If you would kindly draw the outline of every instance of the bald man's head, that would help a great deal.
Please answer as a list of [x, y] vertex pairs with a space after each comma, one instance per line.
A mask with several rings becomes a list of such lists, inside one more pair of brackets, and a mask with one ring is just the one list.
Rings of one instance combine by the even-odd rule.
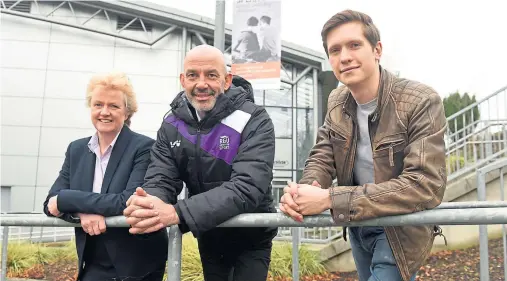
[[227, 73], [225, 60], [223, 54], [218, 48], [208, 45], [199, 45], [190, 50], [185, 56], [183, 73], [180, 74], [180, 81], [182, 86], [185, 90], [186, 96], [196, 110], [202, 112], [210, 111], [214, 107], [217, 96], [223, 93], [230, 87], [232, 80], [232, 75]]
[[186, 54], [184, 62], [184, 66], [186, 64], [188, 60], [196, 60], [194, 59], [200, 60], [205, 59], [216, 60], [217, 64], [219, 64], [224, 67], [223, 68], [224, 73], [228, 72], [227, 71], [224, 55], [219, 49], [213, 46], [202, 44], [204, 45], [199, 45], [193, 48]]

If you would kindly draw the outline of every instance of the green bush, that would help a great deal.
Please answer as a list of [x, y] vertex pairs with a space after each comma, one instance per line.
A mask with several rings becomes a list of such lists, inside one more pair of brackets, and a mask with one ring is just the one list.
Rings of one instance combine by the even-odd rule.
[[[271, 256], [271, 261], [269, 271], [269, 275], [272, 277], [288, 277], [292, 276], [292, 244], [289, 242], [274, 242], [273, 248]], [[303, 244], [299, 248], [299, 272], [301, 276], [306, 276], [310, 275], [321, 274], [325, 272], [325, 268], [318, 260], [316, 252], [309, 250], [308, 246]]]
[[[197, 240], [188, 234], [183, 236], [183, 244], [181, 281], [200, 281], [204, 280], [201, 263], [198, 250]], [[292, 244], [289, 242], [279, 242], [275, 241], [273, 246], [269, 271], [269, 276], [274, 277], [288, 277], [292, 276]], [[323, 266], [318, 260], [317, 253], [309, 250], [306, 245], [302, 245], [299, 249], [299, 271], [301, 276], [310, 275], [321, 274], [325, 272], [325, 268]]]
[[16, 273], [20, 273], [22, 270], [33, 267], [34, 265], [39, 264], [46, 263], [54, 258], [55, 253], [48, 247], [43, 244], [34, 244], [27, 242], [12, 242], [8, 244], [8, 248], [7, 267], [9, 272]]
[[[52, 263], [67, 260], [74, 260], [77, 264], [77, 258], [74, 240], [68, 242], [50, 243], [44, 244], [24, 242], [11, 242], [8, 246], [8, 271], [12, 274], [20, 273], [24, 270], [38, 265]], [[196, 239], [190, 234], [183, 235], [182, 256], [182, 264], [181, 281], [200, 281], [204, 280], [200, 258]], [[277, 278], [292, 276], [292, 244], [289, 242], [279, 242], [275, 241], [273, 246], [269, 271], [269, 276]], [[317, 253], [308, 249], [307, 245], [302, 245], [299, 249], [299, 271], [301, 276], [320, 274], [326, 272], [323, 266], [318, 260]]]
[[451, 173], [452, 173], [460, 169], [464, 168], [465, 164], [465, 158], [462, 156], [459, 157], [459, 158], [455, 155], [450, 155], [446, 157], [446, 166], [448, 167], [448, 171]]

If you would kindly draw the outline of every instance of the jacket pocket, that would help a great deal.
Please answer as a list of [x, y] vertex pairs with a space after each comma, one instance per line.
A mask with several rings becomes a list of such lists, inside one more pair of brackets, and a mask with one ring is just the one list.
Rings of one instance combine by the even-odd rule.
[[344, 178], [344, 168], [346, 164], [347, 157], [350, 152], [350, 141], [344, 135], [334, 131], [330, 129], [329, 135], [329, 139], [331, 143], [336, 171], [336, 176], [339, 182], [343, 182]]
[[373, 156], [375, 168], [375, 172], [381, 177], [379, 178], [376, 177], [376, 181], [382, 182], [398, 176], [403, 171], [404, 161], [405, 156], [404, 151], [407, 145], [406, 139], [399, 135], [394, 138], [389, 139], [381, 142], [376, 145], [373, 151]]

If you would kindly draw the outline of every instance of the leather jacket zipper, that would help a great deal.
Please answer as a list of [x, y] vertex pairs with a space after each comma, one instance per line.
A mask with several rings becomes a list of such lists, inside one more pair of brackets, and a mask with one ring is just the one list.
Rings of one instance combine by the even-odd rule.
[[389, 159], [390, 167], [394, 167], [394, 154], [393, 149], [394, 143], [391, 143], [389, 147]]
[[345, 162], [349, 164], [349, 169], [346, 174], [350, 185], [353, 185], [353, 170], [355, 158], [356, 151], [357, 147], [356, 148], [357, 136], [357, 130], [356, 125], [352, 120], [353, 124], [353, 136], [351, 144], [351, 152], [348, 156], [347, 162]]
[[383, 150], [387, 149], [388, 151], [389, 161], [390, 167], [394, 167], [394, 147], [399, 144], [403, 142], [403, 139], [399, 139], [401, 140], [396, 140], [389, 143], [388, 143], [388, 146], [386, 146], [381, 149], [378, 148], [386, 144], [386, 143], [378, 145], [377, 150]]

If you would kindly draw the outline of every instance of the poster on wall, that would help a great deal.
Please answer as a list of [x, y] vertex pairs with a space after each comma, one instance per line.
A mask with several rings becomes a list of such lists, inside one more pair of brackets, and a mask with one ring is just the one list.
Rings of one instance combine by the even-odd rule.
[[281, 0], [234, 0], [233, 5], [234, 13], [231, 50], [232, 59], [231, 70], [232, 74], [241, 76], [249, 81], [256, 90], [280, 89], [281, 51]]

